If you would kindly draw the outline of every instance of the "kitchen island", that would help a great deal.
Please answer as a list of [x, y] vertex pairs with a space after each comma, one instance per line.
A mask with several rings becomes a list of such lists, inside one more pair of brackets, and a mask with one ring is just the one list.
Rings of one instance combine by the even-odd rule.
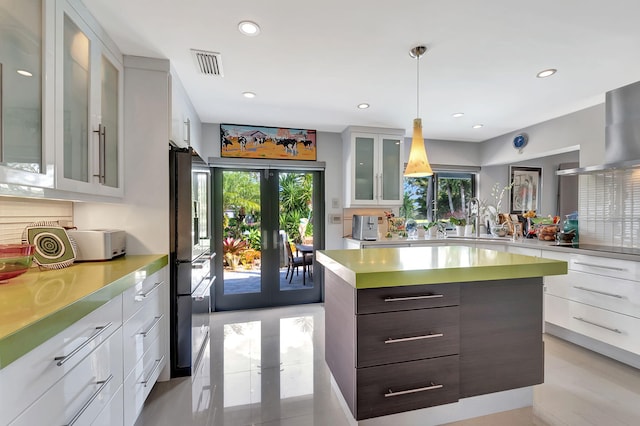
[[353, 423], [364, 425], [393, 424], [439, 424], [521, 407], [532, 405], [532, 386], [543, 382], [542, 306], [543, 302], [542, 276], [567, 273], [567, 262], [462, 246], [424, 247], [318, 251], [315, 258], [325, 269], [326, 360], [343, 401], [353, 417]]

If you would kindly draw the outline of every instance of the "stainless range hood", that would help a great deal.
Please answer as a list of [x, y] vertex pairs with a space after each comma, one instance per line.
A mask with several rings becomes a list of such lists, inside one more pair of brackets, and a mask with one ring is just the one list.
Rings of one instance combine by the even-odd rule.
[[600, 165], [556, 171], [557, 175], [583, 174], [618, 169], [626, 169], [640, 167], [640, 81], [632, 84], [607, 92], [605, 104], [606, 114], [605, 141], [605, 163]]

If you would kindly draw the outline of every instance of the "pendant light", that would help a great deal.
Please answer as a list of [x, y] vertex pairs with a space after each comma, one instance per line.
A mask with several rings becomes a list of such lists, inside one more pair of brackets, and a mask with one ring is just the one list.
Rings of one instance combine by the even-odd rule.
[[419, 117], [419, 62], [420, 58], [428, 49], [424, 46], [417, 46], [410, 50], [410, 56], [416, 58], [417, 64], [417, 117], [413, 122], [413, 134], [408, 163], [404, 172], [404, 177], [421, 177], [434, 175], [427, 157], [422, 130], [422, 123]]

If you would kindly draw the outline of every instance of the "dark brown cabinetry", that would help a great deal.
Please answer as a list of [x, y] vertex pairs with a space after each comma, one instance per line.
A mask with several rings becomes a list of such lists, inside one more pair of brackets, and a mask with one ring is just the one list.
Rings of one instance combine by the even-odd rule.
[[326, 361], [355, 419], [359, 420], [454, 402], [461, 398], [542, 383], [543, 378], [542, 313], [542, 278], [406, 286], [357, 290], [329, 270], [325, 270]]

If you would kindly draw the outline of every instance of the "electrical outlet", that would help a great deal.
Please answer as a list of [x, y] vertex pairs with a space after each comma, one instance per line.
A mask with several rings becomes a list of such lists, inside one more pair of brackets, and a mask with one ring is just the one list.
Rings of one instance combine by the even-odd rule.
[[342, 220], [341, 216], [338, 214], [330, 214], [329, 217], [329, 222], [332, 224], [341, 224]]

